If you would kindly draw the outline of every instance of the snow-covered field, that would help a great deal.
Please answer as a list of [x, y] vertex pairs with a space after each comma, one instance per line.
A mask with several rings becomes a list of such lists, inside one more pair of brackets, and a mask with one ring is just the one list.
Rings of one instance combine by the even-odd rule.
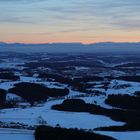
[[9, 109], [1, 110], [0, 117], [2, 122], [18, 122], [30, 125], [35, 125], [39, 124], [39, 119], [41, 115], [42, 119], [46, 121], [48, 125], [55, 126], [58, 124], [62, 127], [67, 128], [77, 128], [88, 129], [92, 129], [96, 128], [100, 126], [104, 127], [105, 126], [111, 126], [116, 125], [120, 126], [124, 124], [123, 122], [116, 122], [107, 117], [100, 115], [95, 115], [87, 113], [82, 113], [68, 112], [56, 111], [51, 109], [51, 106], [55, 104], [59, 104], [62, 103], [63, 100], [59, 100], [61, 101], [50, 101], [46, 103], [43, 107], [36, 107], [25, 109]]
[[[62, 103], [64, 99], [58, 99], [56, 100], [51, 100], [43, 104], [39, 107], [35, 107], [22, 109], [21, 108], [11, 109], [4, 109], [0, 110], [0, 121], [8, 123], [9, 122], [21, 123], [26, 124], [30, 126], [39, 125], [40, 123], [40, 118], [45, 121], [48, 125], [52, 126], [56, 126], [58, 123], [61, 127], [68, 128], [74, 128], [85, 129], [85, 130], [108, 126], [121, 126], [125, 124], [122, 122], [117, 122], [112, 120], [108, 117], [100, 115], [95, 115], [87, 113], [66, 112], [53, 110], [51, 108], [52, 105], [58, 104]], [[127, 82], [119, 80], [115, 80], [117, 81], [111, 81], [110, 88], [105, 92], [108, 94], [118, 94], [116, 93], [123, 94], [131, 94], [135, 91], [139, 89], [140, 85], [139, 83], [135, 82]], [[0, 131], [0, 135], [3, 139], [4, 140], [15, 140], [14, 138], [20, 139], [22, 136], [22, 140], [32, 140], [33, 138], [33, 134], [27, 131], [20, 131], [22, 130], [17, 131], [10, 129], [1, 129]], [[109, 132], [99, 131], [101, 132], [96, 132], [98, 133], [114, 137], [118, 140], [125, 140], [127, 136], [130, 139], [135, 138], [135, 140], [139, 140], [140, 136], [140, 132]], [[96, 104], [102, 106], [102, 107], [111, 109], [112, 107], [104, 103], [106, 96], [102, 95], [98, 96], [88, 97], [80, 97], [78, 98], [83, 99], [86, 103], [95, 103], [96, 101]], [[12, 87], [14, 83], [18, 83], [16, 82], [6, 82], [0, 84], [0, 87], [4, 89], [8, 89]], [[30, 82], [32, 81], [36, 83], [38, 81], [34, 78], [26, 77], [21, 76], [21, 81], [26, 82]], [[74, 98], [75, 95], [81, 95], [82, 93], [75, 91], [70, 90], [69, 98]], [[124, 89], [115, 89], [114, 87], [119, 85], [123, 85], [124, 84], [130, 84], [131, 86]], [[38, 83], [45, 84], [45, 85], [53, 87], [53, 83], [45, 82], [44, 83], [40, 81]], [[11, 98], [18, 97], [11, 94], [9, 93], [8, 95], [10, 99]], [[102, 90], [99, 87], [98, 91]], [[132, 92], [127, 92], [130, 91]], [[10, 139], [8, 138], [11, 137]]]
[[8, 129], [0, 128], [0, 139], [3, 140], [36, 140], [34, 138], [33, 131], [26, 130], [12, 129]]
[[[103, 88], [105, 81], [92, 81], [88, 83], [94, 86], [88, 90], [99, 91], [99, 95], [87, 93], [83, 93], [77, 90], [70, 86], [66, 83], [62, 83], [51, 81], [45, 79], [38, 78], [38, 71], [53, 71], [55, 67], [50, 68], [41, 66], [30, 71], [29, 68], [27, 73], [23, 71], [25, 67], [24, 64], [29, 60], [16, 59], [14, 60], [6, 59], [3, 60], [5, 61], [0, 63], [0, 68], [10, 69], [15, 69], [15, 75], [20, 76], [19, 80], [15, 81], [6, 80], [0, 79], [0, 89], [7, 90], [14, 87], [14, 84], [21, 82], [35, 83], [43, 85], [50, 88], [69, 88], [69, 95], [59, 98], [49, 98], [46, 103], [39, 104], [33, 107], [30, 107], [30, 103], [22, 102], [22, 98], [12, 93], [7, 93], [6, 98], [6, 102], [14, 99], [18, 99], [20, 105], [22, 104], [25, 108], [0, 109], [0, 122], [6, 123], [10, 125], [11, 122], [16, 123], [21, 123], [30, 126], [34, 126], [42, 124], [42, 122], [46, 124], [54, 127], [59, 124], [61, 127], [68, 128], [77, 128], [87, 130], [96, 128], [100, 127], [115, 126], [121, 126], [125, 124], [124, 122], [119, 122], [115, 121], [108, 117], [103, 115], [96, 115], [88, 113], [84, 113], [60, 111], [52, 110], [51, 107], [56, 104], [60, 104], [66, 99], [82, 99], [87, 103], [94, 104], [98, 105], [104, 108], [111, 109], [115, 108], [110, 105], [106, 104], [105, 101], [108, 95], [113, 94], [117, 95], [118, 94], [127, 94], [133, 96], [136, 91], [140, 91], [140, 82], [131, 82], [120, 80], [115, 80], [111, 79], [109, 82], [108, 88]], [[118, 76], [125, 75], [125, 72], [118, 69], [114, 70], [116, 65], [117, 67], [121, 63], [115, 64], [106, 63], [101, 60], [99, 62], [103, 63], [103, 66], [107, 66], [113, 69], [108, 70], [103, 69], [105, 68], [99, 68], [100, 74], [96, 68], [92, 68], [88, 66], [75, 66], [75, 70], [71, 71], [70, 75], [77, 74], [78, 72], [78, 76], [83, 72], [92, 73], [97, 72], [97, 76], [109, 76], [113, 74]], [[33, 131], [29, 130], [18, 129], [0, 128], [0, 140], [34, 140]], [[118, 140], [140, 140], [140, 131], [132, 132], [119, 132], [97, 131], [93, 131], [96, 133], [110, 136], [115, 138]], [[44, 62], [49, 60], [49, 56], [43, 55], [45, 56], [40, 59]], [[29, 62], [38, 62], [38, 60], [32, 60]], [[33, 76], [28, 75], [28, 72], [33, 74]], [[62, 60], [58, 62], [66, 62], [69, 60], [63, 61]], [[128, 64], [124, 62], [123, 64]], [[67, 70], [64, 71], [67, 72]]]
[[100, 131], [95, 131], [95, 133], [105, 135], [110, 136], [118, 140], [139, 140], [140, 138], [140, 131], [132, 132], [114, 132]]
[[[134, 93], [135, 92], [140, 90], [140, 83], [138, 82], [131, 82], [120, 80], [112, 80], [109, 88], [107, 91], [107, 94], [129, 94], [130, 95]], [[130, 85], [130, 87], [122, 88], [118, 89], [120, 88], [116, 88], [121, 85]]]

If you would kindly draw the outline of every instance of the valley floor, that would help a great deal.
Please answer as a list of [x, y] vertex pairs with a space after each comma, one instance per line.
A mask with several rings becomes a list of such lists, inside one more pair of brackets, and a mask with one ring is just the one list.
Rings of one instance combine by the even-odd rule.
[[99, 131], [94, 133], [105, 135], [110, 136], [118, 140], [139, 140], [140, 138], [140, 131], [132, 132], [109, 132]]
[[[83, 100], [87, 104], [91, 104], [102, 107], [102, 108], [111, 110], [116, 109], [124, 110], [128, 108], [126, 108], [115, 106], [113, 103], [108, 105], [106, 101], [109, 95], [115, 95], [115, 102], [117, 97], [127, 97], [123, 95], [127, 95], [133, 100], [136, 96], [140, 101], [140, 95], [138, 97], [137, 92], [140, 94], [140, 63], [139, 64], [140, 56], [123, 56], [118, 55], [114, 56], [97, 56], [92, 54], [68, 55], [56, 55], [56, 56], [48, 54], [21, 55], [21, 54], [12, 55], [11, 53], [6, 54], [0, 54], [1, 61], [0, 64], [0, 89], [5, 91], [5, 99], [2, 99], [7, 103], [13, 101], [17, 103], [16, 108], [6, 109], [0, 109], [0, 140], [34, 140], [34, 130], [25, 130], [28, 128], [34, 128], [39, 125], [45, 124], [53, 127], [58, 126], [65, 128], [76, 128], [94, 132], [100, 134], [110, 136], [119, 140], [140, 140], [140, 131], [122, 132], [104, 131], [95, 131], [95, 127], [96, 128], [104, 127], [117, 126], [121, 126], [125, 125], [127, 121], [123, 122], [125, 120], [118, 121], [112, 120], [110, 116], [104, 115], [96, 115], [96, 113], [80, 112], [73, 112], [53, 110], [51, 106], [58, 104], [58, 105], [62, 104], [64, 100], [73, 99], [79, 99]], [[18, 83], [42, 85], [46, 88], [46, 87], [54, 90], [54, 91], [62, 89], [63, 90], [68, 89], [69, 93], [64, 96], [49, 96], [44, 100], [39, 100], [32, 108], [31, 102], [26, 99], [28, 96], [32, 98], [31, 94], [28, 95], [28, 92], [24, 91], [27, 96], [25, 99], [19, 94], [14, 93], [10, 90], [17, 86]], [[119, 100], [116, 104], [122, 105]], [[37, 93], [38, 97], [37, 98], [41, 96], [40, 93]], [[15, 126], [20, 126], [20, 129], [13, 129], [15, 128], [19, 128]], [[8, 77], [11, 76], [11, 79]], [[102, 130], [100, 129], [96, 129], [97, 130]], [[29, 89], [30, 92], [30, 86]]]
[[[2, 128], [1, 130], [0, 128], [0, 136], [1, 140], [34, 140], [34, 138], [33, 131], [27, 130], [11, 129], [9, 129], [5, 128], [7, 129]], [[140, 131], [134, 132], [110, 132], [98, 131], [94, 131], [95, 133], [105, 135], [110, 136], [118, 140], [139, 140], [140, 138]]]
[[0, 128], [0, 139], [3, 140], [34, 140], [34, 138], [33, 131], [25, 130], [13, 129], [9, 129], [5, 128], [7, 129], [2, 128], [1, 130]]

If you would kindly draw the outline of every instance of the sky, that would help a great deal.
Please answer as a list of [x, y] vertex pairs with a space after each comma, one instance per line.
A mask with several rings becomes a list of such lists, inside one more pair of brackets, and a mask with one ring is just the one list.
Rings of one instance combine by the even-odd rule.
[[105, 42], [140, 42], [140, 0], [0, 0], [0, 41], [5, 42], [35, 43], [41, 43], [64, 42], [80, 42], [84, 43]]

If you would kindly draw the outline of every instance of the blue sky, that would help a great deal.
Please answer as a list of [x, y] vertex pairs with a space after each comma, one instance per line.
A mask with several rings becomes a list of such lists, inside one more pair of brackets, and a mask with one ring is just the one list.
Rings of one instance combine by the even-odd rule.
[[0, 14], [1, 12], [0, 21], [0, 40], [8, 42], [24, 42], [33, 43], [56, 42], [81, 42], [85, 43], [110, 41], [123, 42], [131, 41], [130, 42], [136, 41], [140, 41], [140, 0], [29, 0], [0, 0]]

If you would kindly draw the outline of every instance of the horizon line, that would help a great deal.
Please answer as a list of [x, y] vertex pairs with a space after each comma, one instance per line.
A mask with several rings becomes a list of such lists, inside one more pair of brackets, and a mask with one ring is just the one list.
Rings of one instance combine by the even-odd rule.
[[52, 42], [40, 43], [42, 42], [38, 43], [34, 43], [28, 42], [30, 43], [26, 42], [25, 43], [23, 42], [8, 42], [0, 41], [0, 43], [9, 44], [17, 44], [30, 45], [39, 45], [37, 44], [42, 45], [43, 45], [47, 44], [45, 45], [50, 44], [76, 44], [89, 45], [93, 44], [106, 43], [131, 43], [129, 44], [134, 43], [140, 43], [140, 41], [134, 41], [130, 42], [132, 41], [128, 42], [123, 41], [125, 42], [121, 41], [120, 42], [118, 41], [109, 41], [101, 42], [103, 41], [99, 42], [88, 43], [78, 42]]

